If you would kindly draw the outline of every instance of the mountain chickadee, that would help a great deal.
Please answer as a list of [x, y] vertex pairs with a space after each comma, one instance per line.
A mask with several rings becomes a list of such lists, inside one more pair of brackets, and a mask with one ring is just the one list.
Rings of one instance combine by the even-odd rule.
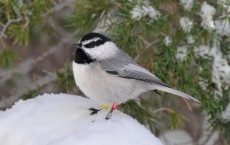
[[[81, 38], [78, 44], [74, 44], [75, 51], [74, 53], [73, 70], [75, 81], [77, 85], [86, 96], [95, 101], [101, 104], [111, 104], [115, 102], [119, 104], [127, 101], [130, 99], [136, 98], [143, 92], [154, 90], [158, 90], [168, 92], [196, 102], [200, 102], [198, 100], [189, 95], [174, 89], [164, 83], [146, 69], [137, 64], [129, 55], [117, 47], [110, 39], [103, 35], [98, 33], [88, 33]], [[91, 111], [95, 112], [91, 114], [93, 114], [100, 110], [97, 110], [91, 107]]]

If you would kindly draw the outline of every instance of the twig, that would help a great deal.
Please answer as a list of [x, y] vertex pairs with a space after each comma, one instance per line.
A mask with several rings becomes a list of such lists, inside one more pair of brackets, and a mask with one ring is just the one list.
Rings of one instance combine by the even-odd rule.
[[2, 31], [1, 29], [0, 38], [6, 37], [5, 32], [9, 25], [13, 23], [21, 21], [22, 18], [18, 18], [16, 19], [12, 19], [8, 20], [8, 22], [4, 25]]
[[137, 35], [142, 42], [143, 42], [146, 47], [147, 48], [151, 47], [151, 46], [156, 44], [160, 42], [160, 41], [161, 40], [157, 39], [154, 41], [150, 43], [151, 42], [149, 42], [144, 38], [140, 35]]
[[6, 24], [2, 24], [1, 22], [1, 26], [3, 27], [0, 33], [0, 38], [6, 37], [5, 32], [9, 25], [13, 23], [18, 22], [22, 20], [22, 17], [19, 11], [16, 7], [13, 7], [14, 10], [17, 16], [17, 18], [15, 19], [10, 19], [9, 15], [7, 18], [8, 20]]
[[173, 113], [174, 111], [175, 113], [175, 111], [169, 108], [160, 108], [155, 110], [154, 109], [153, 113], [157, 113], [161, 111], [165, 111]]

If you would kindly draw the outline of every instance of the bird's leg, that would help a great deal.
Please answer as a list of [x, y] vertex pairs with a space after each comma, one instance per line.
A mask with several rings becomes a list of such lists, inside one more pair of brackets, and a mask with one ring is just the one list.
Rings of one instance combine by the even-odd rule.
[[91, 111], [90, 115], [94, 115], [98, 113], [99, 111], [104, 110], [108, 110], [109, 109], [109, 105], [101, 105], [101, 109], [89, 108], [90, 112]]
[[[99, 111], [104, 110], [108, 110], [109, 109], [109, 105], [103, 105], [102, 104], [101, 109], [89, 108], [90, 112], [91, 111], [90, 115], [94, 115], [98, 113]], [[109, 112], [106, 116], [106, 120], [110, 119], [112, 116], [112, 112], [118, 108], [118, 104], [115, 102], [114, 102]]]
[[118, 108], [118, 104], [115, 102], [114, 102], [109, 112], [106, 116], [106, 120], [110, 119], [112, 116], [112, 112]]

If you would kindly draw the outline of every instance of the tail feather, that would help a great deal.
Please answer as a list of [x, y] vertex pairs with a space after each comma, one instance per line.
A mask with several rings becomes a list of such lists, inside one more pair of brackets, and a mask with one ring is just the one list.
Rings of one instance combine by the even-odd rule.
[[154, 88], [158, 90], [173, 94], [187, 99], [200, 103], [200, 101], [199, 101], [193, 97], [187, 94], [180, 91], [176, 90], [175, 89], [163, 86], [155, 85]]

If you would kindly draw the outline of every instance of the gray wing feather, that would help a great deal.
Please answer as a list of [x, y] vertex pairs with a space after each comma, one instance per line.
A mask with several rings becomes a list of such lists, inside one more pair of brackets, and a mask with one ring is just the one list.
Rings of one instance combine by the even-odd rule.
[[154, 75], [144, 68], [136, 64], [135, 60], [134, 60], [124, 52], [123, 51], [119, 51], [116, 57], [108, 59], [101, 61], [100, 62], [101, 65], [103, 70], [110, 74], [117, 75], [117, 76], [129, 79], [134, 79], [144, 81], [151, 83], [153, 83], [164, 86], [168, 87], [170, 87], [161, 81]]
[[144, 68], [140, 66], [127, 54], [121, 50], [117, 55], [116, 57], [108, 59], [101, 61], [100, 62], [101, 65], [103, 70], [110, 74], [117, 75], [117, 76], [129, 79], [134, 79], [143, 81], [155, 84], [154, 87], [156, 89], [170, 93], [181, 96], [182, 97], [193, 100], [194, 101], [199, 102], [199, 101], [191, 96], [177, 90], [171, 88], [171, 87], [164, 83], [160, 80], [154, 75], [150, 72]]

